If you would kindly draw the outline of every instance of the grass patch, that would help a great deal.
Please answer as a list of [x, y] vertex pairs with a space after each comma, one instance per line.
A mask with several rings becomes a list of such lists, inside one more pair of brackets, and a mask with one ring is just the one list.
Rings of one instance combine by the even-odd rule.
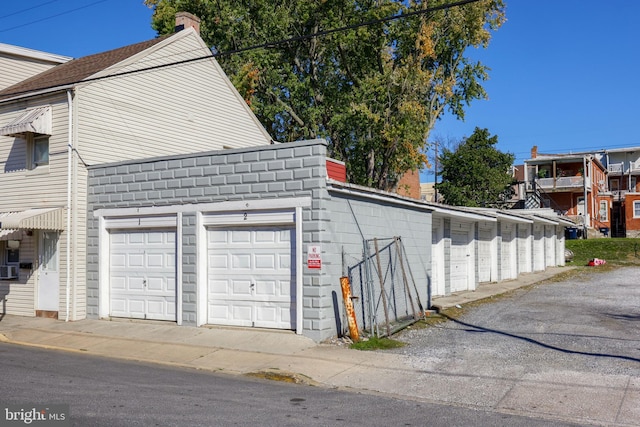
[[363, 339], [350, 345], [350, 348], [358, 350], [369, 351], [390, 349], [404, 347], [406, 343], [385, 337], [380, 338], [376, 336], [371, 336], [371, 337]]
[[565, 243], [566, 248], [574, 252], [574, 260], [567, 265], [585, 266], [591, 259], [596, 258], [604, 259], [608, 266], [612, 264], [617, 266], [632, 265], [640, 265], [640, 239], [636, 238], [603, 238], [599, 239], [584, 239], [566, 240]]

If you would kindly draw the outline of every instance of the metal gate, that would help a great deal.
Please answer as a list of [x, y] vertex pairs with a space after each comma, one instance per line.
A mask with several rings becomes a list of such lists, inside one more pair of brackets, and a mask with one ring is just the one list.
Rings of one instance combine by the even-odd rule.
[[422, 317], [424, 311], [416, 285], [408, 263], [402, 242], [398, 236], [390, 239], [380, 239], [364, 240], [363, 245], [363, 260], [348, 268], [348, 275], [351, 285], [352, 298], [357, 321], [358, 329], [380, 336], [387, 336]]

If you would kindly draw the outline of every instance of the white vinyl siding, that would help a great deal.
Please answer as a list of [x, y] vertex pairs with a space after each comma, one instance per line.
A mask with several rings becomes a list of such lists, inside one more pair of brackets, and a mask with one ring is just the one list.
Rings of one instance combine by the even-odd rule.
[[[0, 295], [7, 300], [5, 305], [5, 301], [0, 301], [4, 312], [9, 315], [30, 316], [34, 316], [34, 295], [35, 275], [28, 270], [20, 270], [19, 268], [18, 273], [19, 277], [17, 279], [5, 280], [0, 280]], [[32, 237], [23, 237], [20, 244], [20, 259], [22, 262], [31, 261], [35, 253], [35, 239]], [[2, 264], [5, 264], [3, 259]]]
[[[82, 125], [78, 132], [78, 139], [83, 149], [85, 161], [90, 164], [191, 152], [219, 150], [225, 147], [236, 148], [270, 144], [268, 136], [212, 58], [185, 64], [132, 74], [123, 77], [96, 81], [81, 88], [78, 95], [78, 120]], [[116, 72], [121, 72], [208, 55], [209, 51], [200, 44], [195, 35], [188, 35], [142, 58], [137, 63]]]
[[[31, 170], [27, 169], [27, 142], [23, 139], [5, 136], [0, 136], [0, 163], [0, 186], [4, 189], [0, 194], [0, 204], [4, 211], [19, 210], [40, 207], [62, 207], [67, 205], [68, 119], [67, 95], [63, 93], [21, 104], [18, 109], [14, 104], [0, 108], [0, 125], [8, 123], [26, 109], [44, 105], [52, 105], [52, 134], [49, 140], [49, 164]], [[73, 178], [71, 221], [73, 233], [71, 273], [72, 287], [70, 293], [70, 320], [78, 320], [85, 317], [86, 309], [86, 216], [87, 176], [85, 168], [78, 158], [78, 153], [72, 157]], [[23, 315], [33, 315], [35, 291], [34, 289], [35, 275], [30, 275], [27, 284], [12, 285], [6, 310], [12, 313], [19, 312]], [[60, 273], [60, 306], [59, 319], [65, 319], [67, 300], [66, 281], [66, 259], [67, 231], [60, 233], [59, 249]], [[34, 247], [32, 256], [28, 259], [21, 246], [22, 258], [31, 261], [37, 260], [37, 251]]]
[[37, 61], [32, 59], [25, 59], [6, 54], [7, 53], [0, 53], [0, 70], [11, 70], [11, 72], [4, 72], [0, 73], [0, 89], [6, 88], [49, 69], [54, 65], [49, 63]]
[[[28, 170], [27, 143], [26, 139], [7, 136], [0, 136], [0, 186], [3, 190], [0, 194], [0, 206], [7, 207], [11, 209], [23, 209], [47, 206], [65, 206], [67, 202], [67, 171], [68, 117], [66, 99], [65, 94], [45, 100], [35, 100], [19, 108], [12, 104], [0, 109], [0, 124], [3, 125], [17, 117], [27, 108], [31, 108], [46, 104], [52, 106], [52, 135], [49, 139], [49, 164], [38, 167], [33, 170]], [[45, 186], [47, 191], [42, 191]]]

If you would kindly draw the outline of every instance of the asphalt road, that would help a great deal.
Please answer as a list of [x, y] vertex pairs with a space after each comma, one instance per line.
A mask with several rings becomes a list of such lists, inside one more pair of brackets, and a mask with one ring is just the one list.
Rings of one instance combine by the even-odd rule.
[[406, 341], [409, 345], [393, 351], [407, 355], [413, 368], [454, 375], [468, 375], [487, 378], [516, 377], [557, 378], [561, 376], [575, 378], [577, 382], [588, 373], [590, 378], [634, 378], [640, 381], [640, 268], [632, 267], [600, 272], [595, 268], [566, 281], [537, 284], [468, 308], [458, 317], [428, 328], [406, 330], [394, 338]]
[[[227, 426], [231, 425], [250, 426], [412, 426], [547, 426], [548, 421], [459, 407], [452, 405], [441, 405], [395, 399], [369, 394], [351, 393], [337, 390], [215, 374], [198, 371], [119, 361], [74, 353], [42, 350], [0, 343], [0, 365], [2, 372], [0, 387], [0, 425], [3, 425], [3, 405], [16, 404], [69, 404], [73, 426]], [[571, 424], [553, 423], [561, 426]]]

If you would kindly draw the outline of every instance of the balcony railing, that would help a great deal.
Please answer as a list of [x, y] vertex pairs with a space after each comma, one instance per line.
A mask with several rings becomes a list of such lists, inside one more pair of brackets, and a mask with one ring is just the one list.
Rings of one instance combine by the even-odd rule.
[[620, 162], [621, 163], [617, 163], [609, 164], [607, 167], [608, 171], [610, 175], [620, 175], [624, 174], [624, 163]]
[[634, 162], [630, 162], [629, 173], [637, 175], [640, 174], [640, 160]]
[[570, 177], [546, 178], [539, 178], [537, 181], [538, 186], [546, 190], [555, 189], [568, 189], [583, 188], [585, 181], [588, 188], [590, 186], [590, 181], [589, 177], [577, 176], [572, 176]]

